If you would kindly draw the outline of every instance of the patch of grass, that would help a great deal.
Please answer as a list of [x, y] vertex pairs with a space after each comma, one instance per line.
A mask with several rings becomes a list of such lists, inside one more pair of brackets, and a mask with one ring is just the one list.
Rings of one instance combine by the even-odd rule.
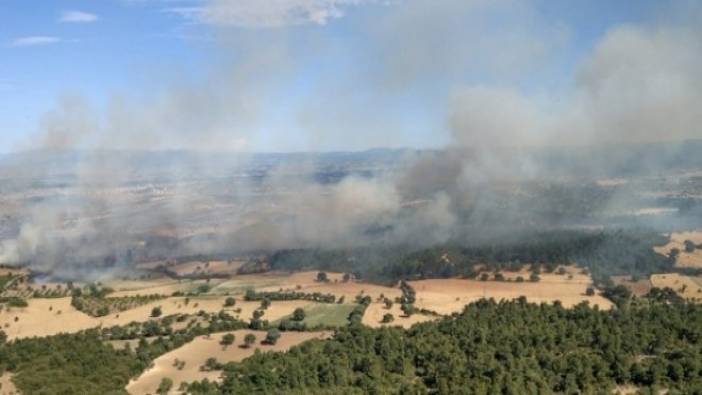
[[18, 278], [18, 276], [8, 275], [2, 275], [4, 276], [0, 276], [0, 292], [4, 291], [5, 287], [13, 281], [14, 279]]
[[339, 327], [346, 326], [348, 323], [348, 316], [354, 309], [356, 305], [350, 304], [313, 304], [315, 305], [310, 305], [305, 308], [306, 316], [303, 322], [305, 323], [308, 328], [313, 328], [319, 326], [330, 327], [328, 326]]

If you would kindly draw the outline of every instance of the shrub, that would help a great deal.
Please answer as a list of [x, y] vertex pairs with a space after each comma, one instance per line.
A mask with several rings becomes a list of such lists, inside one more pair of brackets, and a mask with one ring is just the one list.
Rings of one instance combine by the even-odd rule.
[[161, 316], [162, 314], [162, 310], [160, 306], [156, 307], [154, 307], [151, 312], [151, 317], [152, 317], [156, 318]]

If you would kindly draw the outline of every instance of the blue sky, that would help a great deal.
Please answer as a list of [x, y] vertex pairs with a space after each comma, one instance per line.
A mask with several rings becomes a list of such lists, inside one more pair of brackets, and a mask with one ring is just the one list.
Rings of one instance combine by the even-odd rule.
[[[362, 149], [378, 146], [437, 147], [452, 141], [450, 99], [462, 88], [480, 86], [503, 88], [528, 97], [530, 102], [552, 105], [570, 97], [576, 75], [608, 32], [628, 25], [645, 26], [657, 23], [678, 6], [654, 1], [497, 1], [487, 7], [482, 1], [445, 1], [446, 5], [432, 7], [415, 0], [389, 2], [337, 0], [41, 0], [1, 0], [0, 5], [0, 152], [39, 147], [49, 128], [46, 113], [58, 112], [59, 124], [71, 129], [75, 116], [60, 109], [64, 98], [76, 98], [97, 119], [75, 144], [79, 147], [101, 144], [152, 149], [167, 148], [234, 149], [262, 151]], [[135, 108], [114, 107], [117, 96]], [[152, 132], [147, 142], [134, 144], [133, 139]], [[128, 128], [136, 137], [119, 137]]]

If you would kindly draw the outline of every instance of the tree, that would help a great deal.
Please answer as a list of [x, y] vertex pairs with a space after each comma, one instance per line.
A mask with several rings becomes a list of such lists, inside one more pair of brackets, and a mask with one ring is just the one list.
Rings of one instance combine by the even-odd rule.
[[326, 272], [318, 272], [317, 277], [317, 282], [327, 282], [329, 281], [328, 276]]
[[292, 318], [295, 321], [302, 321], [305, 319], [306, 315], [304, 309], [300, 308], [296, 308], [293, 313]]
[[393, 305], [393, 301], [391, 299], [387, 298], [384, 299], [384, 304], [386, 309], [391, 309]]
[[390, 323], [394, 321], [394, 317], [392, 314], [388, 313], [385, 313], [382, 319], [382, 323]]
[[684, 243], [684, 249], [686, 253], [692, 253], [694, 252], [696, 247], [695, 243], [690, 240], [685, 240]]
[[226, 333], [228, 334], [223, 335], [221, 340], [220, 343], [220, 344], [224, 346], [228, 346], [234, 343], [235, 339], [235, 338], [234, 334], [230, 333]]
[[170, 378], [164, 377], [161, 381], [157, 390], [157, 394], [162, 395], [166, 395], [171, 389], [173, 385], [173, 381]]
[[269, 307], [270, 307], [271, 303], [270, 299], [266, 298], [264, 298], [261, 302], [261, 309], [265, 310], [266, 309]]
[[160, 306], [156, 307], [154, 307], [151, 312], [151, 317], [152, 317], [156, 318], [161, 316], [162, 314], [162, 310]]
[[281, 335], [280, 331], [278, 329], [272, 328], [267, 331], [266, 337], [264, 341], [265, 344], [274, 345], [275, 345]]
[[595, 291], [594, 288], [590, 287], [589, 286], [586, 290], [586, 295], [589, 296], [593, 296], [595, 295]]
[[539, 282], [541, 278], [540, 277], [538, 274], [534, 273], [533, 272], [530, 276], [529, 281], [534, 282]]
[[250, 333], [244, 337], [244, 348], [248, 348], [255, 343], [256, 339], [256, 337], [254, 334]]
[[227, 307], [231, 307], [235, 305], [236, 303], [236, 302], [235, 298], [231, 297], [227, 297], [225, 300], [224, 306]]
[[351, 274], [347, 273], [344, 273], [343, 278], [343, 282], [349, 282], [351, 279]]
[[412, 315], [415, 311], [415, 309], [413, 305], [408, 303], [405, 303], [401, 305], [401, 309], [406, 316], [408, 317]]

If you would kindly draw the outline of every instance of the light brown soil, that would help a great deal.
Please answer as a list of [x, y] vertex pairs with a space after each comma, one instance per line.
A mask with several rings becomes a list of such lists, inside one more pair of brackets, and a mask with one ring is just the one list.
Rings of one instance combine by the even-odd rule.
[[649, 293], [649, 292], [652, 287], [651, 281], [648, 279], [643, 279], [636, 281], [631, 281], [631, 276], [612, 276], [611, 279], [615, 285], [622, 285], [631, 291], [633, 295], [639, 296], [643, 296]]
[[[364, 324], [370, 327], [393, 326], [400, 326], [404, 328], [408, 328], [417, 323], [424, 322], [440, 318], [440, 317], [418, 314], [414, 314], [409, 317], [405, 317], [402, 311], [399, 303], [394, 303], [391, 309], [387, 310], [382, 302], [373, 302], [367, 308], [362, 321]], [[387, 324], [381, 323], [383, 316], [388, 313], [392, 314], [394, 318], [393, 322]]]
[[14, 385], [11, 380], [12, 374], [7, 372], [0, 376], [0, 395], [15, 395], [19, 394], [19, 393]]
[[567, 275], [541, 274], [541, 281], [536, 283], [526, 282], [521, 283], [504, 281], [505, 282], [453, 279], [423, 280], [409, 283], [415, 289], [417, 298], [416, 307], [431, 310], [443, 315], [447, 315], [462, 311], [465, 305], [483, 298], [493, 298], [497, 300], [509, 300], [525, 296], [529, 302], [535, 303], [560, 301], [566, 307], [571, 307], [586, 300], [592, 305], [596, 305], [603, 309], [610, 309], [613, 303], [599, 295], [589, 297], [585, 294], [587, 287], [592, 283], [586, 275], [574, 276], [572, 280], [568, 280]]
[[[331, 332], [283, 332], [277, 343], [273, 346], [259, 344], [265, 337], [267, 332], [261, 331], [239, 330], [232, 332], [235, 336], [235, 343], [227, 347], [223, 347], [220, 343], [223, 334], [216, 334], [209, 337], [203, 336], [196, 338], [191, 342], [156, 359], [151, 368], [129, 383], [126, 389], [131, 395], [154, 394], [164, 376], [170, 378], [174, 381], [172, 393], [180, 393], [176, 390], [182, 382], [190, 382], [202, 380], [206, 378], [212, 381], [220, 380], [221, 371], [205, 372], [200, 370], [208, 358], [213, 357], [222, 363], [231, 362], [238, 362], [254, 354], [257, 349], [264, 352], [277, 351], [285, 351], [294, 346], [308, 340], [315, 339], [323, 339], [331, 336]], [[240, 348], [244, 338], [249, 333], [255, 334], [257, 339], [255, 345], [249, 348]], [[175, 359], [186, 362], [181, 371], [174, 364]]]
[[338, 297], [344, 296], [346, 302], [353, 302], [358, 294], [370, 295], [375, 300], [382, 294], [388, 297], [393, 298], [401, 295], [400, 289], [353, 281], [343, 282], [343, 273], [337, 273], [327, 272], [329, 281], [325, 283], [316, 282], [317, 271], [306, 271], [293, 273], [273, 272], [260, 274], [236, 276], [231, 279], [220, 284], [213, 289], [212, 293], [220, 293], [229, 292], [233, 294], [243, 294], [247, 288], [254, 288], [260, 291], [292, 291], [308, 293], [320, 292], [325, 294], [330, 293]]
[[651, 276], [651, 282], [654, 287], [663, 288], [667, 287], [673, 289], [682, 297], [697, 302], [702, 302], [702, 278], [698, 277], [692, 277], [674, 273], [668, 273], [666, 274], [656, 274]]
[[[161, 307], [162, 316], [177, 314], [194, 314], [202, 310], [211, 313], [216, 313], [224, 309], [235, 317], [247, 321], [251, 319], [253, 312], [260, 306], [260, 302], [238, 302], [233, 308], [223, 309], [225, 297], [190, 298], [190, 302], [186, 306], [185, 298], [179, 297], [151, 302], [133, 309], [97, 318], [88, 315], [76, 310], [70, 303], [71, 298], [43, 299], [27, 299], [29, 306], [25, 308], [11, 308], [0, 313], [0, 325], [10, 339], [37, 336], [48, 336], [60, 333], [73, 333], [86, 329], [101, 326], [125, 325], [133, 321], [144, 322], [151, 319], [151, 312], [154, 307]], [[314, 303], [307, 301], [275, 301], [265, 312], [263, 319], [270, 321], [274, 321], [291, 314], [298, 307], [305, 307]], [[241, 313], [235, 313], [234, 309], [241, 309]], [[17, 316], [18, 322], [14, 321]]]
[[694, 231], [690, 232], [681, 232], [671, 233], [670, 238], [670, 242], [664, 246], [658, 247], [654, 247], [654, 251], [667, 257], [673, 248], [677, 248], [680, 252], [676, 262], [675, 266], [681, 268], [702, 268], [702, 249], [697, 249], [691, 253], [685, 252], [684, 243], [685, 240], [690, 240], [698, 245], [702, 243], [702, 231]]
[[235, 275], [240, 267], [245, 263], [242, 261], [234, 261], [230, 263], [226, 261], [211, 261], [207, 262], [197, 261], [193, 261], [174, 265], [167, 268], [180, 276], [196, 274], [226, 274]]
[[162, 279], [148, 280], [109, 281], [104, 285], [112, 288], [116, 291], [109, 295], [113, 297], [143, 295], [157, 294], [166, 296], [170, 296], [177, 292], [183, 292], [185, 293], [193, 291], [199, 286], [205, 284], [209, 284], [213, 288], [223, 281], [222, 280], [212, 279], [209, 283], [205, 280], [175, 280], [168, 278], [160, 278]]

